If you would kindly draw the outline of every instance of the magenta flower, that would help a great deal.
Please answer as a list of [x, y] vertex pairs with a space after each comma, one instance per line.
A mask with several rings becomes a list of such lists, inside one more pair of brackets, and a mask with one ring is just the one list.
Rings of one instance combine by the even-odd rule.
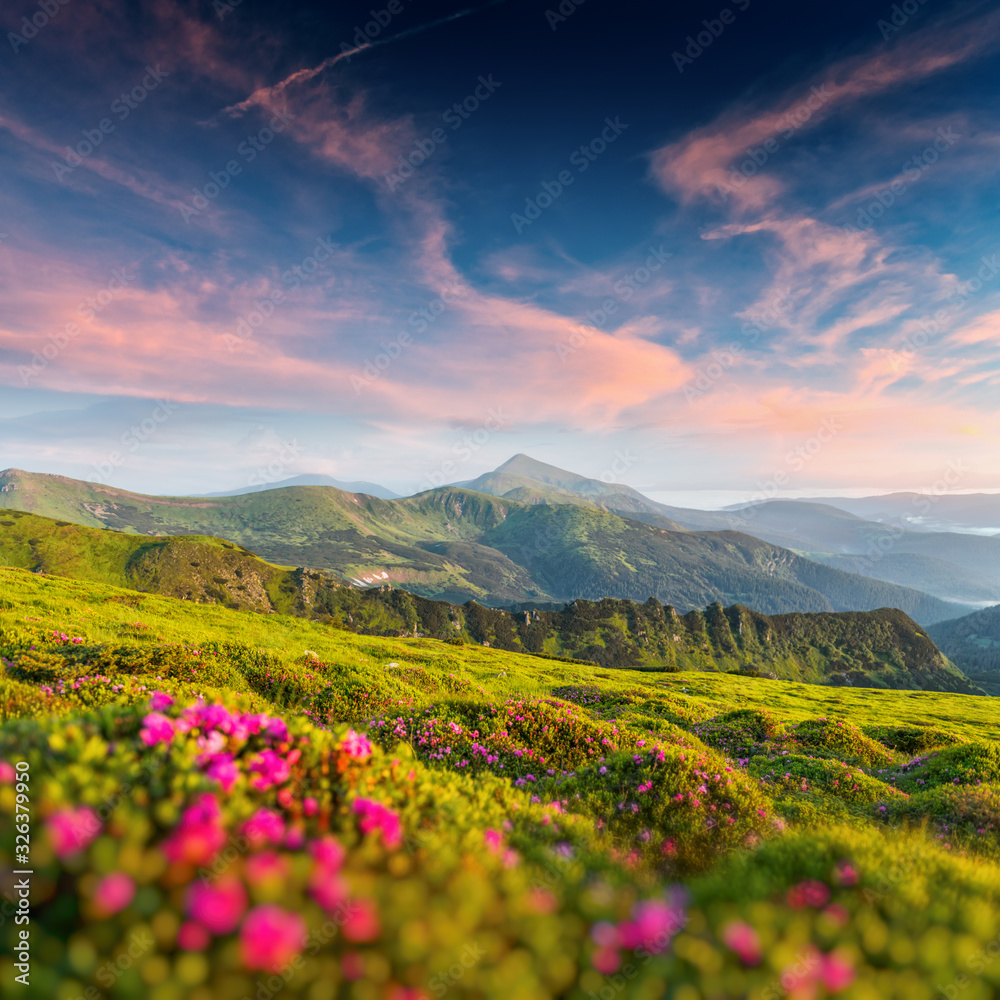
[[381, 832], [383, 843], [387, 849], [393, 849], [401, 845], [401, 834], [400, 821], [397, 814], [385, 806], [370, 799], [358, 798], [353, 802], [353, 810], [359, 817], [359, 825], [363, 833], [368, 833], [377, 831]]
[[680, 907], [660, 900], [650, 900], [637, 903], [632, 910], [632, 920], [620, 923], [617, 929], [623, 946], [632, 949], [642, 946], [654, 954], [664, 951], [673, 937], [684, 924], [684, 913]]
[[741, 920], [728, 924], [723, 930], [723, 940], [727, 947], [737, 955], [742, 963], [747, 966], [758, 965], [762, 957], [762, 950], [758, 933], [749, 925]]
[[854, 979], [856, 973], [848, 960], [835, 953], [822, 957], [820, 976], [826, 990], [831, 993], [839, 992], [850, 986]]
[[364, 760], [371, 756], [372, 752], [372, 747], [370, 741], [364, 736], [359, 734], [353, 730], [348, 730], [338, 746], [349, 756], [355, 759]]
[[244, 966], [249, 970], [260, 969], [270, 972], [277, 972], [301, 952], [307, 937], [306, 926], [302, 917], [272, 904], [265, 904], [251, 910], [244, 921], [240, 933], [241, 955]]
[[226, 842], [226, 833], [223, 828], [218, 803], [210, 793], [203, 793], [183, 814], [180, 822], [173, 832], [160, 846], [170, 862], [200, 865], [208, 864]]
[[341, 868], [346, 855], [344, 847], [331, 835], [327, 835], [311, 843], [310, 851], [318, 866], [330, 872], [337, 872]]
[[174, 703], [174, 699], [167, 693], [160, 691], [155, 691], [150, 698], [150, 707], [153, 712], [162, 712], [171, 707]]
[[231, 754], [221, 753], [212, 758], [205, 773], [208, 778], [218, 781], [226, 793], [230, 792], [239, 777], [240, 771]]
[[285, 824], [280, 814], [267, 808], [259, 808], [243, 826], [243, 831], [251, 841], [255, 843], [261, 841], [275, 845], [280, 845], [285, 833]]
[[249, 767], [249, 771], [254, 775], [251, 779], [251, 786], [256, 790], [261, 791], [266, 790], [287, 780], [290, 774], [290, 767], [287, 761], [274, 751], [270, 750], [264, 750], [254, 758]]
[[11, 784], [15, 783], [16, 773], [15, 769], [8, 761], [0, 761], [0, 784]]
[[247, 894], [241, 882], [235, 877], [219, 879], [215, 884], [207, 884], [203, 881], [196, 881], [190, 886], [187, 896], [186, 911], [189, 916], [207, 931], [217, 935], [230, 933], [235, 930], [247, 907]]
[[490, 850], [495, 853], [499, 853], [502, 849], [503, 845], [503, 835], [498, 831], [491, 829], [487, 829], [484, 834], [485, 843]]
[[87, 806], [82, 806], [52, 814], [47, 821], [47, 832], [56, 855], [61, 859], [77, 853], [85, 849], [101, 832], [102, 824], [95, 812]]
[[287, 741], [288, 733], [287, 725], [283, 719], [279, 718], [272, 718], [266, 724], [264, 728], [264, 734], [279, 742]]
[[98, 883], [94, 893], [93, 900], [95, 907], [102, 916], [110, 916], [119, 912], [130, 904], [135, 894], [135, 885], [131, 877], [121, 872], [115, 872], [104, 877]]
[[143, 719], [143, 727], [140, 731], [140, 737], [147, 746], [152, 746], [162, 743], [169, 743], [173, 740], [175, 733], [174, 721], [159, 712], [152, 712]]
[[265, 851], [248, 857], [245, 863], [245, 874], [247, 882], [251, 885], [255, 886], [270, 882], [282, 884], [287, 882], [290, 870], [287, 859], [270, 850]]
[[198, 923], [187, 921], [181, 925], [178, 931], [177, 938], [178, 947], [186, 951], [204, 951], [208, 946], [211, 939], [207, 931]]
[[349, 941], [357, 943], [373, 941], [379, 937], [381, 930], [377, 909], [373, 901], [366, 899], [352, 901], [343, 929], [344, 937]]

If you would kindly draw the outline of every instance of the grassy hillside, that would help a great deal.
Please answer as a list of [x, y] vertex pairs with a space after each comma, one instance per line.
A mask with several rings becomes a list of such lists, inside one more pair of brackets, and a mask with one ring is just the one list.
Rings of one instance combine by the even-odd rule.
[[[657, 674], [617, 671], [432, 640], [361, 637], [298, 618], [259, 615], [2, 568], [0, 575], [0, 854], [7, 871], [26, 862], [14, 856], [16, 794], [28, 797], [32, 970], [26, 999], [92, 995], [159, 1000], [239, 1000], [246, 996], [325, 998], [628, 998], [843, 997], [929, 999], [946, 986], [977, 1000], [995, 995], [1000, 977], [989, 948], [1000, 933], [1000, 751], [992, 700], [952, 694], [831, 688], [716, 673]], [[0, 974], [14, 981], [10, 947], [0, 957]]]
[[385, 586], [361, 590], [323, 573], [273, 566], [230, 542], [203, 536], [148, 537], [78, 526], [10, 510], [0, 518], [0, 565], [127, 587], [137, 591], [265, 613], [279, 612], [308, 617], [362, 634], [389, 636], [425, 636], [516, 651], [577, 658], [615, 668], [740, 670], [760, 669], [782, 678], [847, 684], [974, 692], [974, 688], [940, 654], [919, 627], [903, 613], [889, 608], [867, 613], [782, 615], [770, 618], [738, 605], [724, 611], [719, 604], [683, 615], [651, 598], [642, 605], [627, 600], [575, 601], [555, 611], [526, 606], [518, 611], [488, 608], [471, 601], [460, 607]]
[[612, 597], [643, 600], [650, 596], [686, 611], [714, 602], [742, 603], [767, 613], [897, 607], [924, 624], [958, 615], [967, 608], [942, 602], [916, 591], [823, 567], [789, 551], [737, 532], [670, 531], [588, 506], [523, 504], [463, 489], [444, 487], [401, 500], [387, 501], [325, 487], [295, 487], [228, 498], [146, 497], [55, 477], [16, 473], [1, 477], [0, 505], [41, 513], [58, 508], [60, 519], [151, 535], [214, 535], [245, 547], [276, 563], [320, 569], [366, 584], [387, 582], [429, 597], [461, 603], [471, 597], [488, 604]]

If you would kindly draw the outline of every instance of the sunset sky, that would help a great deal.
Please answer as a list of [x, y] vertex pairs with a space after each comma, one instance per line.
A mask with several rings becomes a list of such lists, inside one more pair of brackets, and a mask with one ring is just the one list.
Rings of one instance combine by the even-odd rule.
[[9, 0], [1, 7], [0, 76], [0, 466], [52, 472], [148, 492], [191, 493], [237, 488], [266, 468], [272, 480], [308, 472], [375, 481], [406, 494], [433, 482], [470, 479], [519, 452], [590, 475], [609, 474], [645, 491], [756, 489], [778, 478], [784, 490], [929, 488], [948, 472], [958, 489], [1000, 489], [1000, 12], [994, 3], [804, 4], [771, 0], [673, 4], [562, 1], [301, 3], [72, 0]]

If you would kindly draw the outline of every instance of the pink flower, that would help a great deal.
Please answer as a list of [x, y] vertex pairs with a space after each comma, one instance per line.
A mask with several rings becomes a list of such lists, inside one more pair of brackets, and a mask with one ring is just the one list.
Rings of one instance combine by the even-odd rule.
[[830, 898], [830, 889], [826, 884], [813, 879], [808, 879], [788, 889], [787, 901], [790, 906], [797, 909], [808, 906], [817, 907], [825, 906]]
[[597, 971], [605, 975], [612, 975], [621, 967], [621, 957], [619, 952], [616, 948], [608, 947], [601, 947], [596, 950], [593, 955], [591, 960], [594, 967]]
[[319, 807], [317, 799], [308, 795], [303, 801], [303, 811], [306, 816], [314, 816], [318, 813]]
[[256, 790], [261, 791], [266, 790], [287, 780], [290, 774], [289, 763], [273, 750], [266, 750], [255, 756], [248, 769], [254, 776], [251, 780], [251, 786]]
[[672, 938], [683, 925], [684, 919], [683, 911], [679, 907], [660, 900], [638, 902], [632, 909], [632, 921], [623, 921], [617, 927], [622, 946], [632, 949], [642, 946], [655, 954], [664, 951]]
[[350, 907], [343, 929], [344, 937], [349, 941], [357, 943], [369, 942], [378, 938], [381, 932], [377, 909], [373, 901], [366, 899], [353, 901]]
[[491, 852], [498, 853], [501, 851], [503, 844], [503, 835], [499, 832], [492, 829], [487, 829], [484, 834], [485, 843]]
[[331, 872], [339, 871], [346, 856], [346, 852], [343, 846], [331, 835], [327, 835], [311, 843], [310, 851], [317, 865]]
[[280, 884], [286, 883], [290, 872], [288, 860], [273, 851], [269, 850], [247, 857], [245, 864], [245, 874], [247, 882], [251, 885], [256, 886], [268, 882]]
[[344, 751], [347, 755], [355, 759], [364, 760], [371, 756], [372, 752], [372, 747], [370, 741], [364, 736], [359, 734], [353, 730], [348, 730], [339, 745], [340, 749]]
[[221, 753], [212, 758], [205, 772], [207, 777], [218, 782], [226, 793], [230, 792], [238, 779], [240, 772], [231, 754]]
[[8, 761], [0, 761], [0, 784], [11, 784], [15, 783], [16, 773], [15, 769]]
[[288, 732], [287, 725], [283, 719], [279, 718], [271, 718], [267, 722], [264, 728], [264, 735], [276, 741], [281, 742], [286, 741], [288, 737]]
[[199, 924], [189, 921], [182, 924], [178, 931], [177, 938], [178, 947], [186, 951], [204, 951], [210, 943], [210, 937], [207, 931]]
[[186, 912], [191, 918], [208, 931], [214, 934], [227, 934], [235, 930], [247, 906], [247, 895], [242, 883], [235, 877], [230, 876], [220, 879], [212, 885], [199, 880], [190, 886], [187, 896]]
[[109, 916], [119, 912], [129, 905], [135, 894], [135, 885], [131, 877], [121, 872], [115, 872], [104, 877], [98, 883], [93, 896], [93, 900], [96, 910], [103, 916]]
[[56, 855], [61, 859], [82, 851], [101, 833], [102, 825], [96, 813], [87, 806], [81, 806], [76, 808], [53, 813], [47, 820], [47, 832]]
[[140, 731], [140, 737], [147, 746], [152, 746], [162, 743], [169, 743], [173, 740], [175, 733], [174, 721], [159, 712], [153, 712], [145, 716], [143, 722], [144, 726]]
[[835, 877], [841, 886], [849, 887], [857, 884], [859, 877], [857, 870], [848, 860], [840, 860], [835, 867]]
[[762, 951], [759, 937], [755, 929], [743, 921], [737, 921], [729, 924], [723, 930], [723, 940], [727, 947], [737, 955], [742, 963], [747, 966], [758, 965], [762, 957]]
[[173, 832], [161, 845], [164, 853], [170, 862], [200, 865], [208, 864], [226, 842], [226, 833], [223, 828], [218, 803], [210, 793], [203, 793], [183, 814], [180, 822]]
[[174, 703], [174, 699], [167, 693], [160, 691], [155, 691], [150, 699], [150, 708], [155, 712], [162, 712], [171, 707]]
[[833, 952], [833, 954], [822, 956], [821, 964], [820, 977], [826, 990], [832, 993], [839, 992], [850, 986], [854, 979], [855, 973], [850, 961]]
[[285, 826], [281, 815], [274, 811], [266, 808], [259, 808], [243, 826], [243, 831], [252, 842], [262, 841], [276, 845], [280, 844], [285, 834]]
[[394, 849], [401, 845], [400, 821], [398, 815], [385, 806], [370, 799], [358, 798], [353, 802], [353, 810], [360, 817], [359, 825], [363, 833], [381, 831], [383, 843], [387, 849]]
[[260, 969], [270, 972], [277, 972], [301, 952], [307, 937], [306, 926], [302, 917], [272, 904], [264, 904], [251, 910], [244, 921], [240, 933], [241, 955], [244, 966], [249, 970]]

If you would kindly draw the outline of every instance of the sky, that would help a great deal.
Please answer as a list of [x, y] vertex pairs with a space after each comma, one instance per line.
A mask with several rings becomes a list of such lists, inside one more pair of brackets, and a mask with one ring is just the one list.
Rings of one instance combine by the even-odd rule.
[[202, 493], [310, 473], [379, 482], [401, 494], [478, 476], [516, 453], [654, 493], [745, 491], [753, 497], [830, 490], [1000, 489], [1000, 174], [1000, 13], [995, 4], [938, 0], [822, 5], [756, 0], [676, 5], [578, 0], [368, 0], [364, 3], [152, 0], [139, 6], [106, 0], [3, 0], [0, 14], [0, 464], [155, 493]]

